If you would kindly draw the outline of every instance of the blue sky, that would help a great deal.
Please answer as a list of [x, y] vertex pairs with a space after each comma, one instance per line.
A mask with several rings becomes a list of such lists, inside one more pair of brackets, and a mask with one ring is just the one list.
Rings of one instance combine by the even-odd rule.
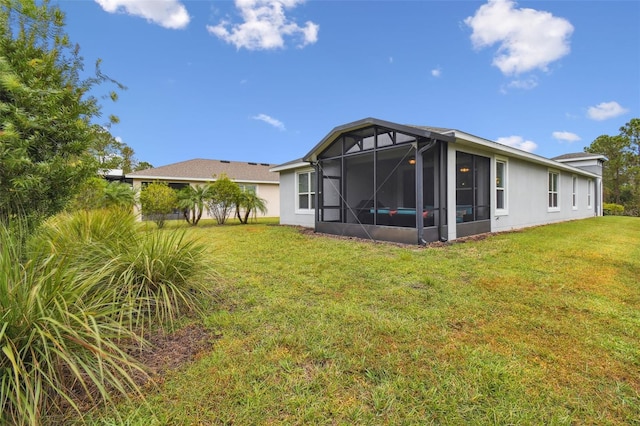
[[194, 158], [274, 163], [278, 164], [301, 157], [336, 126], [370, 116], [399, 123], [453, 128], [548, 157], [582, 150], [601, 134], [617, 135], [619, 128], [640, 112], [640, 1], [421, 1], [241, 0], [229, 1], [130, 0], [60, 1], [56, 2], [67, 15], [67, 32], [73, 42], [78, 43], [88, 71], [100, 57], [103, 71], [126, 86], [116, 103], [103, 101], [103, 115], [117, 114], [122, 122], [112, 127], [112, 134], [135, 149], [137, 159], [159, 166]]

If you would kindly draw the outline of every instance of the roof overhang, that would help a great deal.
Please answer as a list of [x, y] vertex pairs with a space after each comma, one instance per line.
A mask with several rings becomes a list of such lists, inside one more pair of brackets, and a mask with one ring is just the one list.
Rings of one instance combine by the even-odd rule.
[[503, 155], [507, 157], [518, 158], [530, 162], [546, 166], [552, 169], [562, 170], [595, 178], [601, 177], [599, 175], [587, 171], [583, 169], [566, 164], [562, 162], [550, 159], [525, 151], [492, 141], [457, 130], [453, 130], [457, 142], [463, 146], [466, 142], [475, 147], [481, 147], [491, 151], [498, 155]]
[[371, 126], [379, 126], [404, 133], [431, 139], [435, 139], [448, 142], [455, 142], [455, 138], [450, 135], [446, 135], [423, 129], [369, 117], [367, 118], [342, 125], [336, 127], [328, 134], [313, 148], [301, 160], [308, 163], [316, 162], [319, 154], [323, 151], [341, 135], [347, 133]]
[[270, 172], [280, 172], [290, 170], [313, 166], [310, 162], [304, 161], [301, 159], [296, 159], [298, 160], [291, 161], [274, 167], [269, 169]]

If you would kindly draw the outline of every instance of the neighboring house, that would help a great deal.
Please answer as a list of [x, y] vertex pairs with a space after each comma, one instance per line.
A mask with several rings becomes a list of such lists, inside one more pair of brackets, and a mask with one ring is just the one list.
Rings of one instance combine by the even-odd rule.
[[413, 244], [450, 240], [481, 233], [503, 231], [556, 222], [602, 215], [602, 169], [605, 156], [581, 153], [549, 159], [453, 129], [403, 125], [372, 118], [361, 120], [336, 127], [301, 159], [271, 168], [280, 174], [280, 224], [314, 227], [317, 232]]
[[[195, 186], [214, 181], [223, 174], [246, 190], [254, 190], [258, 196], [266, 201], [267, 213], [263, 215], [257, 211], [258, 216], [278, 217], [280, 208], [278, 175], [269, 171], [274, 164], [201, 159], [195, 159], [130, 173], [126, 175], [127, 179], [132, 179], [134, 188], [139, 190], [142, 185], [157, 181], [168, 183], [170, 187], [177, 189], [190, 185]], [[175, 218], [183, 218], [180, 213], [176, 211]], [[206, 210], [203, 215], [203, 219], [210, 217]]]

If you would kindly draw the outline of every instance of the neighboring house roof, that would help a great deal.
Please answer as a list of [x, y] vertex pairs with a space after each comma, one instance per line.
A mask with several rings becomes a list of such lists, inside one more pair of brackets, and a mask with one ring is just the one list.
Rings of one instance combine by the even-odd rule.
[[589, 160], [593, 159], [600, 160], [608, 160], [604, 155], [591, 153], [587, 152], [577, 152], [575, 153], [571, 153], [565, 154], [558, 156], [552, 158], [552, 160], [561, 162], [565, 161], [578, 160]]
[[278, 184], [278, 174], [270, 172], [270, 168], [275, 166], [275, 164], [202, 159], [193, 159], [127, 174], [127, 178], [153, 180], [192, 181], [213, 181], [224, 173], [233, 181], [240, 182], [265, 183]]

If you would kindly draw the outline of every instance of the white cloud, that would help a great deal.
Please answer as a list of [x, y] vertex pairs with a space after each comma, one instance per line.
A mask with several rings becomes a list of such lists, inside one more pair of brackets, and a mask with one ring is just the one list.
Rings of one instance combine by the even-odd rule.
[[538, 79], [534, 76], [530, 76], [529, 78], [523, 79], [512, 80], [512, 81], [508, 83], [507, 88], [513, 89], [530, 90], [534, 88], [538, 85]]
[[517, 8], [514, 0], [489, 0], [487, 4], [480, 7], [473, 16], [466, 18], [464, 22], [473, 30], [471, 41], [476, 49], [488, 47], [498, 43], [499, 47], [494, 57], [493, 65], [499, 68], [504, 75], [515, 75], [537, 69], [546, 71], [549, 64], [568, 54], [570, 50], [569, 39], [574, 29], [570, 22], [565, 19], [556, 17], [548, 12], [525, 8]]
[[539, 146], [535, 142], [526, 140], [520, 136], [510, 136], [508, 137], [502, 137], [497, 139], [498, 143], [519, 149], [528, 152], [532, 152]]
[[305, 0], [235, 0], [235, 5], [240, 11], [244, 22], [233, 24], [225, 20], [214, 26], [208, 25], [207, 29], [210, 33], [235, 46], [239, 49], [244, 48], [250, 50], [263, 50], [283, 48], [285, 43], [284, 37], [297, 37], [299, 41], [298, 47], [303, 47], [316, 42], [318, 38], [319, 25], [308, 20], [303, 27], [292, 21], [285, 15], [285, 10], [293, 8], [300, 4]]
[[255, 116], [251, 117], [252, 119], [262, 121], [278, 129], [283, 131], [286, 130], [285, 127], [284, 123], [268, 115], [262, 113]]
[[604, 102], [597, 105], [588, 108], [587, 114], [589, 118], [597, 121], [601, 121], [616, 117], [629, 111], [621, 106], [621, 105], [614, 101], [609, 102]]
[[142, 17], [165, 28], [174, 29], [179, 29], [184, 28], [190, 23], [190, 18], [184, 5], [178, 0], [95, 0], [104, 10], [110, 13], [116, 13], [121, 12], [136, 16]]
[[560, 141], [572, 143], [572, 142], [576, 142], [582, 140], [579, 136], [574, 133], [565, 131], [556, 131], [552, 133], [552, 137]]
[[431, 75], [436, 78], [441, 76], [442, 72], [440, 68], [436, 68], [436, 69], [431, 70]]

